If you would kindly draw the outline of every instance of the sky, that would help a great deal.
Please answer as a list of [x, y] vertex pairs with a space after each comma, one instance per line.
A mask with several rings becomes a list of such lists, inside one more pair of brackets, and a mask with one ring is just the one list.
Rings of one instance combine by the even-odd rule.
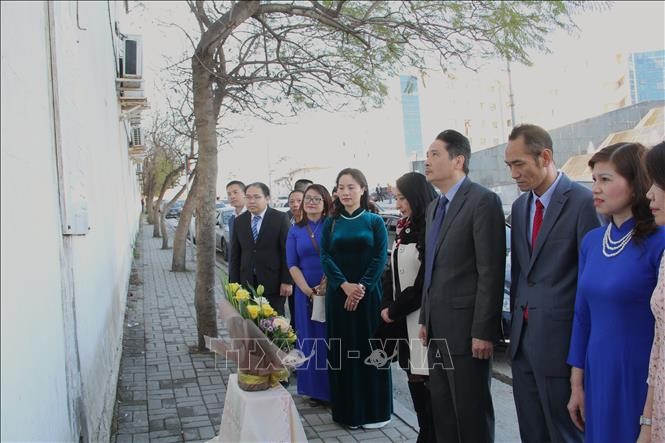
[[[246, 118], [230, 123], [237, 129], [228, 142], [220, 147], [219, 159], [218, 190], [223, 194], [224, 184], [233, 178], [247, 182], [263, 181], [275, 187], [275, 180], [296, 168], [309, 168], [308, 172], [295, 177], [305, 176], [332, 188], [337, 172], [345, 167], [356, 167], [364, 172], [371, 187], [392, 183], [409, 168], [404, 148], [398, 77], [388, 80], [389, 93], [382, 108], [363, 113], [350, 112], [330, 113], [315, 110], [304, 112], [277, 125]], [[610, 78], [609, 65], [617, 53], [637, 52], [662, 49], [665, 45], [665, 2], [633, 2], [615, 2], [608, 10], [587, 12], [576, 15], [574, 20], [581, 30], [575, 36], [559, 30], [549, 36], [550, 54], [532, 54], [533, 66], [512, 65], [512, 78], [518, 122], [529, 119], [550, 129], [598, 114], [598, 85]], [[146, 89], [153, 112], [165, 106], [164, 96], [168, 93], [157, 86], [167, 64], [180, 59], [185, 51], [191, 52], [191, 44], [182, 30], [171, 23], [177, 23], [186, 30], [196, 26], [191, 13], [183, 2], [146, 2], [133, 4], [130, 16], [133, 20], [131, 33], [143, 34]], [[423, 152], [438, 132], [460, 123], [455, 114], [455, 107], [450, 101], [444, 75], [432, 74], [419, 87], [423, 145]], [[477, 74], [461, 68], [454, 70], [457, 85], [507, 80], [505, 61], [488, 62]], [[465, 95], [456, 91], [456, 100], [464, 100]]]

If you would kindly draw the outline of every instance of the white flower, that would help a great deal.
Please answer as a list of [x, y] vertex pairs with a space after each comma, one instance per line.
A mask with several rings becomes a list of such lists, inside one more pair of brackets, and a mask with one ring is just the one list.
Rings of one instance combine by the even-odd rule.
[[280, 330], [285, 333], [289, 331], [290, 325], [289, 321], [286, 318], [282, 317], [276, 317], [273, 321], [273, 326], [280, 329]]
[[254, 299], [257, 304], [262, 305], [267, 305], [269, 306], [270, 304], [267, 298], [263, 297], [257, 297]]

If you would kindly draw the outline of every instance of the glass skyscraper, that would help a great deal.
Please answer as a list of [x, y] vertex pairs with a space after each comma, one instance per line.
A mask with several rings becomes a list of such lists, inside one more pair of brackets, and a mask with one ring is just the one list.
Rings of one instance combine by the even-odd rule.
[[665, 100], [665, 50], [654, 51], [635, 53], [630, 53], [629, 64], [629, 70], [631, 103], [637, 103], [648, 100]]
[[405, 151], [408, 158], [414, 157], [414, 153], [418, 157], [422, 156], [423, 150], [419, 105], [418, 86], [418, 81], [416, 77], [411, 75], [401, 75], [400, 79], [403, 119], [404, 141]]

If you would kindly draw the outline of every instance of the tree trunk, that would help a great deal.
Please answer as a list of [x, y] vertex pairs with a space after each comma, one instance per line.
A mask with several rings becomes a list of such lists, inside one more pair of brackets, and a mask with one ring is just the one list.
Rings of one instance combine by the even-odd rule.
[[168, 205], [166, 205], [162, 214], [161, 213], [160, 222], [160, 228], [162, 240], [162, 245], [161, 249], [169, 249], [168, 238], [168, 233], [166, 223], [166, 214], [168, 211]]
[[217, 172], [218, 168], [217, 161], [216, 113], [213, 108], [213, 93], [210, 74], [206, 66], [213, 66], [213, 59], [207, 50], [200, 51], [197, 47], [196, 54], [192, 57], [194, 110], [196, 121], [197, 138], [199, 143], [199, 157], [197, 167], [198, 188], [195, 196], [197, 203], [197, 240], [196, 257], [197, 269], [195, 291], [195, 304], [197, 317], [198, 343], [199, 350], [206, 350], [204, 335], [217, 337], [217, 324], [215, 300], [215, 207]]
[[159, 196], [156, 204], [157, 212], [159, 218], [155, 220], [153, 233], [153, 237], [160, 237], [160, 230], [163, 235], [164, 231], [163, 226], [162, 226], [165, 215], [167, 211], [166, 205], [162, 206], [163, 199], [166, 192], [170, 187], [172, 187], [176, 179], [185, 166], [183, 165], [169, 172], [165, 178], [163, 182], [161, 187]]
[[161, 200], [160, 198], [157, 202], [155, 211], [154, 215], [153, 232], [153, 238], [159, 238], [161, 237], [160, 228], [160, 221], [162, 217], [162, 212], [160, 208], [161, 204]]
[[[168, 212], [172, 206], [179, 198], [183, 193], [187, 187], [187, 182], [180, 190], [165, 206], [164, 210], [164, 214], [162, 214], [161, 226], [162, 236], [162, 249], [169, 249], [168, 239], [169, 237], [165, 219]], [[189, 179], [187, 176], [187, 180]]]
[[186, 240], [189, 227], [196, 203], [196, 191], [198, 188], [198, 176], [195, 174], [188, 196], [182, 209], [174, 237], [173, 246], [173, 254], [171, 271], [176, 272], [186, 272]]
[[147, 221], [150, 225], [154, 223], [154, 208], [153, 204], [154, 194], [154, 188], [152, 185], [148, 192], [146, 199]]

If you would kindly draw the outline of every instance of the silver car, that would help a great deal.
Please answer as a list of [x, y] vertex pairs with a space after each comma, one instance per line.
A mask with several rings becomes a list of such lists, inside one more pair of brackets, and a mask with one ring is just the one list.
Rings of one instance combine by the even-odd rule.
[[230, 220], [234, 215], [235, 208], [231, 207], [225, 207], [217, 211], [217, 217], [215, 235], [215, 239], [216, 249], [219, 250], [224, 260], [228, 262], [228, 246], [230, 242], [229, 223]]

